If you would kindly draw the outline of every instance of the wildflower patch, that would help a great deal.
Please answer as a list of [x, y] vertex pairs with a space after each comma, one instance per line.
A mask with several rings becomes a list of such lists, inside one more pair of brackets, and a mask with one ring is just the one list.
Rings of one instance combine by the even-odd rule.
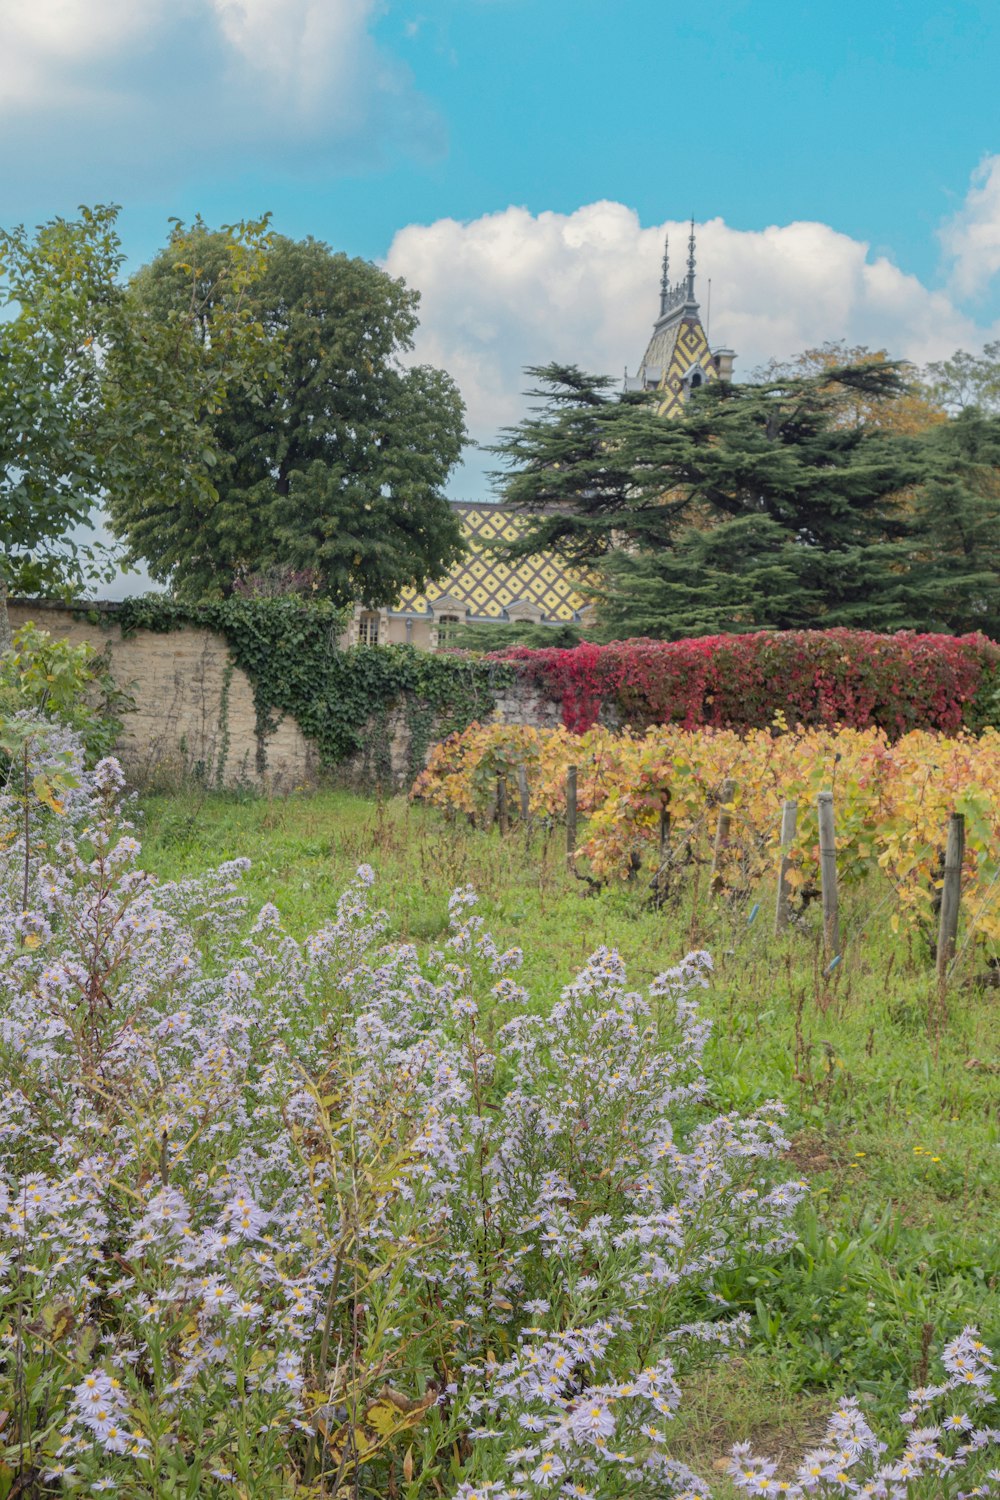
[[[630, 987], [618, 954], [599, 948], [543, 1016], [518, 980], [523, 955], [492, 940], [467, 887], [453, 893], [446, 938], [426, 951], [387, 940], [387, 919], [372, 902], [373, 872], [363, 865], [324, 926], [299, 943], [271, 904], [250, 915], [239, 889], [247, 862], [231, 860], [203, 879], [158, 883], [143, 870], [119, 766], [109, 759], [88, 773], [70, 739], [38, 728], [24, 786], [12, 781], [0, 803], [0, 1268], [1, 1483], [16, 1493], [223, 1496], [345, 1495], [654, 1497], [708, 1495], [710, 1488], [670, 1456], [670, 1426], [692, 1370], [749, 1337], [717, 1288], [729, 1267], [772, 1262], [790, 1246], [806, 1183], [790, 1174], [779, 1101], [744, 1114], [719, 1110], [704, 1062], [710, 1027], [697, 1002], [713, 973], [708, 955], [695, 952], [640, 991]], [[949, 1351], [940, 1391], [913, 1394], [914, 1422], [932, 1400], [947, 1411], [938, 1437], [907, 1428], [910, 1456], [886, 1455], [948, 1493], [988, 1458], [989, 1356], [971, 1333]], [[856, 1423], [823, 1463], [883, 1464]], [[59, 808], [30, 800], [32, 781], [70, 766]], [[739, 1454], [764, 1494], [781, 1492], [760, 1460]]]

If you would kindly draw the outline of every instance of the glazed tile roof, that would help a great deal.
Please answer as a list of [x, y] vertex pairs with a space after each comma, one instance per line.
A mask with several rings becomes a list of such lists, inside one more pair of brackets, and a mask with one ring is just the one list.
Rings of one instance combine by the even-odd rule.
[[695, 306], [685, 309], [681, 316], [665, 324], [661, 322], [656, 325], [641, 366], [641, 376], [647, 388], [655, 387], [662, 398], [658, 408], [660, 415], [674, 416], [683, 408], [693, 371], [700, 371], [702, 380], [712, 381], [718, 378], [709, 345]]
[[491, 543], [514, 541], [526, 528], [527, 518], [497, 504], [457, 502], [453, 506], [461, 518], [469, 550], [451, 572], [419, 593], [412, 589], [404, 592], [394, 610], [398, 614], [426, 614], [433, 603], [446, 596], [465, 605], [472, 617], [499, 619], [510, 606], [522, 603], [534, 604], [549, 621], [570, 621], [590, 603], [586, 577], [575, 572], [550, 552], [534, 555], [513, 567], [498, 561], [491, 551]]

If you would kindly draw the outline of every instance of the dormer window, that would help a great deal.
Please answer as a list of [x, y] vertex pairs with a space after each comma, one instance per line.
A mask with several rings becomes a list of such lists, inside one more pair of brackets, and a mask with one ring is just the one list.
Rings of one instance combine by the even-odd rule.
[[438, 644], [440, 649], [446, 649], [454, 644], [455, 633], [461, 622], [458, 616], [454, 614], [444, 614], [438, 617]]

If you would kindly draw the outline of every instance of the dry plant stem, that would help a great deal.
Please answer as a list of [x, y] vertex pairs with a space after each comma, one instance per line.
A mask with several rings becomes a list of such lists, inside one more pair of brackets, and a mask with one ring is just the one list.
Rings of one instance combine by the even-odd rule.
[[22, 911], [27, 914], [29, 900], [30, 880], [30, 809], [29, 786], [29, 750], [30, 740], [26, 740], [23, 749], [23, 804], [24, 822], [23, 829], [24, 851]]

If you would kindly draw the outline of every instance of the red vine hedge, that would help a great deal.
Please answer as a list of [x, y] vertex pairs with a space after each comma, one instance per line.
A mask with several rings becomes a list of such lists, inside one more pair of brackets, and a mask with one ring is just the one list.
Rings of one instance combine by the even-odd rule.
[[919, 727], [953, 733], [964, 726], [977, 731], [994, 717], [994, 696], [1000, 683], [1000, 646], [980, 634], [962, 636], [904, 633], [891, 635], [840, 629], [825, 631], [726, 635], [667, 642], [637, 639], [602, 646], [586, 643], [572, 649], [511, 648], [495, 658], [516, 662], [522, 675], [561, 704], [564, 725], [581, 733], [603, 716], [640, 729], [656, 723], [682, 723], [687, 729], [703, 725], [737, 729], [768, 727], [781, 712], [789, 724], [845, 726], [860, 729], [876, 724], [894, 736]]

